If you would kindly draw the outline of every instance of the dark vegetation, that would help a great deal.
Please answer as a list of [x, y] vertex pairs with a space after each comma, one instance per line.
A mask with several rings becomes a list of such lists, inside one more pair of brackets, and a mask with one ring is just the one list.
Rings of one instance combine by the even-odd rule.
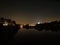
[[38, 31], [44, 30], [48, 31], [49, 30], [58, 32], [59, 30], [60, 32], [60, 21], [53, 21], [53, 22], [41, 24], [36, 24], [35, 29], [40, 30]]
[[0, 40], [9, 40], [13, 39], [13, 36], [17, 33], [20, 28], [20, 25], [18, 24], [15, 23], [17, 22], [10, 20], [12, 19], [6, 19], [2, 17], [1, 19], [0, 17]]
[[29, 24], [27, 24], [23, 26], [23, 28], [30, 29]]
[[36, 24], [36, 26], [29, 26], [28, 24], [24, 26], [24, 28], [29, 29], [33, 29], [33, 28], [39, 31], [46, 30], [44, 31], [49, 31], [49, 30], [53, 32], [55, 31], [58, 32], [60, 31], [60, 21], [53, 21], [53, 22], [40, 24]]

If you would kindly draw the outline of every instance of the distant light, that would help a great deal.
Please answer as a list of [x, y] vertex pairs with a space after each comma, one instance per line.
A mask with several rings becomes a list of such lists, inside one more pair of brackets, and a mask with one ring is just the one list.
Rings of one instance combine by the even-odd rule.
[[26, 25], [25, 23], [24, 25]]
[[8, 22], [4, 21], [6, 22], [2, 25], [4, 26], [8, 26]]
[[23, 25], [20, 25], [21, 30], [23, 27]]
[[35, 26], [35, 24], [29, 24], [29, 26]]
[[15, 26], [15, 24], [11, 24], [14, 26]]
[[40, 24], [40, 22], [37, 23]]
[[3, 26], [8, 26], [8, 24], [3, 24]]

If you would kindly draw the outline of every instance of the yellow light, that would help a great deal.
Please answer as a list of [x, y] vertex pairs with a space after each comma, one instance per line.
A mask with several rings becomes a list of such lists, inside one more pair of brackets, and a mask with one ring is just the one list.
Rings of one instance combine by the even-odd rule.
[[35, 26], [35, 24], [29, 24], [29, 26]]
[[4, 26], [8, 26], [8, 22], [5, 21], [3, 25]]
[[3, 24], [3, 26], [8, 26], [8, 24]]

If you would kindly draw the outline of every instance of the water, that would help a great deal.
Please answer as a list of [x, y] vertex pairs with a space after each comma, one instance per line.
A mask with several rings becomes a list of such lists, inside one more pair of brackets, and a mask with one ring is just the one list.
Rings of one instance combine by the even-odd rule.
[[[28, 29], [30, 30], [23, 29], [21, 31], [20, 29], [16, 35], [15, 39], [16, 39], [18, 43], [37, 43], [35, 42], [41, 43], [57, 43], [58, 40], [60, 40], [60, 32], [46, 32], [34, 30]], [[52, 42], [50, 42], [50, 41], [51, 41]]]
[[[16, 33], [16, 35], [14, 35], [14, 39], [10, 40], [7, 41], [8, 45], [12, 45], [13, 44], [13, 45], [23, 45], [23, 44], [25, 45], [25, 44], [28, 44], [29, 45], [29, 44], [37, 44], [37, 43], [40, 44], [40, 43], [46, 43], [47, 44], [47, 43], [54, 43], [54, 44], [60, 41], [60, 32], [45, 32], [45, 31], [38, 31], [34, 29], [29, 29], [29, 30], [26, 30], [26, 29], [21, 29]], [[28, 44], [28, 43], [30, 43]]]

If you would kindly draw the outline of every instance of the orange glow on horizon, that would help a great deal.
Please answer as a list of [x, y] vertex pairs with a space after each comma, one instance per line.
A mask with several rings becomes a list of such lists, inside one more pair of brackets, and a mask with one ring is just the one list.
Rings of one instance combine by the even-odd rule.
[[35, 26], [35, 24], [29, 24], [29, 26]]

